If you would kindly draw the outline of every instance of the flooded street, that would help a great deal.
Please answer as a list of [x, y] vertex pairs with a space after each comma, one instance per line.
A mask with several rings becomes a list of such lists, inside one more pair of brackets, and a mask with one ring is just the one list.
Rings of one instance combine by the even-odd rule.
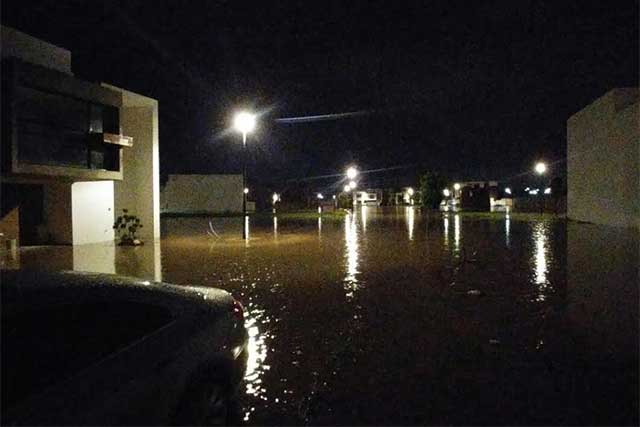
[[31, 267], [111, 272], [176, 283], [218, 287], [230, 291], [246, 306], [251, 351], [248, 370], [240, 397], [241, 417], [247, 425], [316, 424], [384, 424], [407, 425], [434, 424], [638, 424], [638, 231], [579, 224], [551, 218], [484, 217], [450, 213], [426, 213], [412, 207], [400, 208], [360, 208], [343, 219], [294, 220], [266, 218], [249, 223], [250, 242], [241, 241], [241, 219], [175, 218], [163, 218], [161, 244], [132, 248], [101, 246], [24, 248], [18, 258], [3, 263]]

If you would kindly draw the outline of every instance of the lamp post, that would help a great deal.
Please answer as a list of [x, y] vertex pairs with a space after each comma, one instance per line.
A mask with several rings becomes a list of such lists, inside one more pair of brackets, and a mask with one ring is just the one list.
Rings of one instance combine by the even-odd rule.
[[[251, 132], [255, 128], [256, 122], [256, 118], [254, 114], [243, 111], [236, 114], [234, 118], [234, 129], [242, 134], [243, 150], [243, 171], [242, 175], [243, 179], [243, 205], [242, 209], [243, 213], [243, 217], [246, 217], [246, 207], [248, 188], [247, 189], [246, 164], [246, 146], [247, 134]], [[243, 239], [247, 239], [248, 235], [246, 227], [243, 227]]]
[[409, 187], [407, 190], [407, 194], [409, 197], [409, 204], [412, 205], [414, 204], [413, 200], [414, 192], [413, 188]]
[[[349, 181], [348, 185], [350, 188], [350, 190], [355, 190], [355, 189], [357, 185], [355, 181], [354, 180], [358, 175], [359, 173], [355, 166], [351, 166], [347, 168], [346, 172], [346, 176]], [[357, 192], [353, 191], [353, 205], [355, 206], [357, 202], [356, 197], [356, 193]]]

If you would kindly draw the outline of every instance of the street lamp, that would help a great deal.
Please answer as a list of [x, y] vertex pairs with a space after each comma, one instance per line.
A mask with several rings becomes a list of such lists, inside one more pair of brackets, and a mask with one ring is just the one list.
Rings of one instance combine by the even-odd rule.
[[512, 193], [511, 189], [508, 187], [506, 188], [505, 188], [504, 192], [507, 194], [511, 195]]
[[455, 183], [453, 187], [455, 188], [453, 189], [457, 191], [460, 190], [461, 186], [461, 184], [457, 183]]
[[[236, 131], [240, 132], [242, 134], [243, 150], [243, 194], [243, 216], [246, 216], [246, 206], [248, 190], [246, 187], [246, 146], [247, 134], [254, 130], [256, 123], [256, 117], [254, 114], [244, 111], [235, 114], [233, 125]], [[243, 229], [243, 239], [247, 239], [248, 237], [246, 226]]]
[[545, 163], [543, 162], [537, 162], [535, 166], [535, 171], [538, 175], [542, 175], [543, 174], [547, 171], [547, 167]]
[[353, 180], [358, 174], [358, 172], [356, 168], [354, 167], [349, 167], [346, 172], [347, 177], [349, 180]]
[[[543, 162], [537, 162], [534, 168], [536, 173], [541, 177], [547, 170], [547, 165]], [[542, 214], [544, 210], [544, 204], [543, 199], [541, 196], [539, 201], [540, 209], [540, 213]], [[541, 178], [539, 184], [542, 185], [542, 178]], [[536, 192], [536, 196], [538, 194], [537, 190]]]
[[343, 189], [345, 193], [346, 191], [347, 193], [351, 191], [351, 186], [349, 185], [345, 185]]
[[349, 185], [350, 189], [352, 189], [352, 190], [356, 188], [357, 187], [357, 183], [354, 181], [350, 181], [348, 185]]
[[444, 188], [446, 189], [443, 189], [443, 194], [445, 197], [449, 197], [451, 193], [449, 189], [448, 188]]
[[413, 188], [409, 187], [406, 192], [406, 193], [409, 197], [408, 196], [408, 201], [410, 205], [413, 205], [413, 197], [414, 193], [415, 193]]

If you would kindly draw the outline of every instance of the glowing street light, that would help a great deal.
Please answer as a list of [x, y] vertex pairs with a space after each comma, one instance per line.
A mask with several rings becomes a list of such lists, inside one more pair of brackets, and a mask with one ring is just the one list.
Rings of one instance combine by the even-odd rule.
[[324, 199], [324, 197], [322, 193], [318, 193], [317, 195], [317, 199]]
[[[242, 134], [243, 150], [243, 193], [243, 214], [246, 220], [246, 206], [248, 190], [246, 182], [247, 181], [246, 172], [246, 148], [247, 134], [253, 131], [256, 125], [256, 116], [253, 114], [245, 111], [241, 111], [236, 114], [233, 121], [233, 125], [234, 129]], [[248, 234], [245, 226], [243, 229], [243, 239], [248, 239]]]
[[346, 191], [347, 193], [351, 191], [351, 186], [349, 185], [345, 185], [343, 189], [345, 193]]
[[512, 193], [511, 189], [508, 187], [506, 188], [505, 188], [504, 192], [507, 194], [511, 195]]
[[349, 180], [353, 180], [358, 174], [358, 172], [356, 168], [354, 167], [349, 167], [346, 172], [346, 175]]
[[443, 195], [446, 197], [449, 197], [451, 194], [450, 190], [447, 188], [446, 187], [443, 191]]
[[352, 190], [356, 188], [357, 187], [357, 183], [354, 181], [350, 181], [348, 185], [349, 185], [350, 189], [352, 189]]
[[455, 183], [453, 187], [456, 191], [460, 190], [461, 186], [461, 184], [459, 183]]
[[251, 132], [255, 129], [256, 123], [256, 116], [251, 113], [243, 111], [236, 114], [234, 118], [234, 126], [235, 130], [245, 135]]
[[547, 167], [545, 163], [543, 162], [538, 162], [537, 164], [536, 162], [535, 169], [534, 167], [536, 173], [540, 175], [544, 174], [547, 170]]
[[413, 196], [414, 195], [414, 191], [413, 188], [408, 188], [407, 190], [407, 194], [410, 196]]
[[547, 194], [551, 194], [552, 191], [550, 187], [548, 187], [544, 190], [544, 194], [549, 195]]
[[272, 196], [272, 203], [274, 204], [278, 202], [280, 198], [280, 196], [276, 193], [275, 192]]

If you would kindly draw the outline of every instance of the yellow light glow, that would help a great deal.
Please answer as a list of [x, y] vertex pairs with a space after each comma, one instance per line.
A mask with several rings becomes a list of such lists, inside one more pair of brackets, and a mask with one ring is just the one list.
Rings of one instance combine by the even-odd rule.
[[454, 187], [454, 190], [460, 190], [461, 186], [459, 183], [455, 183], [453, 187]]
[[544, 174], [547, 171], [547, 167], [545, 163], [543, 162], [537, 162], [535, 166], [535, 172], [539, 174], [540, 175]]
[[245, 134], [249, 133], [254, 130], [256, 123], [256, 119], [255, 115], [248, 112], [240, 112], [235, 115], [234, 120], [234, 128], [239, 132]]
[[345, 220], [345, 241], [346, 263], [346, 275], [344, 281], [345, 291], [346, 289], [348, 298], [354, 297], [353, 292], [359, 288], [357, 277], [359, 260], [359, 250], [358, 233], [356, 223], [356, 214], [347, 216]]
[[346, 174], [348, 179], [353, 180], [358, 174], [358, 172], [356, 168], [354, 167], [349, 167], [347, 170]]

